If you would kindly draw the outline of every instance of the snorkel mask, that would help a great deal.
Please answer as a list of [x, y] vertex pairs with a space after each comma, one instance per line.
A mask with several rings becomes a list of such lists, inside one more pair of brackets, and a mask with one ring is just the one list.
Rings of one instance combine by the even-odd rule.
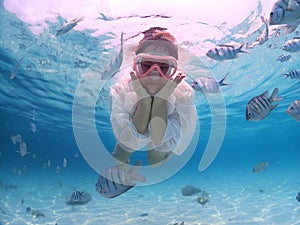
[[152, 71], [156, 70], [160, 75], [162, 77], [166, 79], [170, 79], [176, 72], [177, 68], [177, 61], [174, 57], [170, 56], [150, 55], [152, 54], [150, 54], [141, 53], [136, 56], [134, 60], [134, 64], [133, 68], [139, 78], [143, 78], [149, 75]]

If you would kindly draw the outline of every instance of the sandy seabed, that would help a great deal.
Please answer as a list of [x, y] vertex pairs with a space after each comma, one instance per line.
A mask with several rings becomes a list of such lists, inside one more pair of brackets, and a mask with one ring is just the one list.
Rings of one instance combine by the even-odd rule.
[[[185, 176], [178, 175], [162, 183], [149, 186], [137, 186], [120, 196], [112, 199], [106, 199], [96, 192], [94, 186], [97, 179], [97, 174], [80, 175], [71, 173], [65, 174], [45, 174], [37, 176], [30, 174], [19, 176], [15, 174], [1, 178], [2, 184], [14, 184], [17, 188], [10, 188], [0, 187], [0, 225], [7, 225], [39, 224], [64, 225], [74, 224], [91, 225], [146, 225], [150, 224], [159, 225], [167, 225], [182, 224], [186, 225], [207, 224], [224, 225], [222, 224], [238, 225], [272, 224], [293, 225], [300, 224], [300, 203], [295, 198], [300, 188], [300, 182], [291, 177], [283, 176], [275, 176], [271, 174], [251, 175], [242, 177], [238, 176], [219, 176], [205, 174], [196, 176]], [[66, 205], [65, 200], [75, 189], [87, 191], [92, 196], [92, 201], [84, 205]], [[193, 196], [183, 196], [180, 191], [184, 185], [192, 185], [209, 193], [209, 200], [204, 206], [197, 202], [197, 194]], [[46, 217], [34, 217], [30, 212], [26, 212], [27, 207], [42, 212]]]

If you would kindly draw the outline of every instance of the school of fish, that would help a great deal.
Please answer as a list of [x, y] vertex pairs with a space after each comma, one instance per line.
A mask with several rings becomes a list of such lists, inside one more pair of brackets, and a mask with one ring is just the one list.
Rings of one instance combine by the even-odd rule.
[[[269, 39], [269, 32], [270, 26], [278, 25], [282, 26], [285, 34], [289, 34], [295, 31], [300, 22], [300, 0], [277, 0], [274, 4], [268, 18], [261, 17], [264, 28], [263, 32], [250, 44], [242, 43], [238, 45], [228, 44], [219, 44], [207, 51], [206, 56], [219, 62], [236, 59], [242, 53], [250, 54], [244, 48], [250, 49], [265, 44]], [[137, 173], [142, 163], [138, 162], [133, 168], [126, 169], [122, 166], [116, 166], [108, 168], [99, 175], [95, 188], [103, 196], [109, 198], [113, 198], [126, 192], [137, 184], [133, 181], [143, 182], [147, 181], [145, 177]], [[261, 94], [250, 99], [246, 106], [246, 113], [245, 117], [247, 121], [259, 121], [264, 119], [279, 105], [272, 103], [282, 101], [283, 97], [278, 97], [279, 89], [275, 87], [270, 97], [268, 95], [268, 90]], [[206, 94], [214, 94], [222, 91], [221, 87], [229, 84], [225, 83], [228, 73], [220, 80], [214, 78], [202, 75], [195, 78], [191, 85], [194, 90]], [[120, 50], [107, 64], [100, 77], [101, 80], [111, 79], [119, 71], [123, 61], [124, 47], [124, 40], [122, 31], [121, 36]], [[285, 42], [282, 47], [282, 50], [290, 54], [282, 54], [276, 60], [280, 62], [285, 62], [291, 59], [291, 54], [300, 51], [300, 37], [294, 37]], [[84, 17], [78, 17], [66, 23], [56, 31], [56, 37], [64, 35], [73, 29], [79, 22], [83, 21]], [[290, 104], [286, 112], [295, 120], [300, 122], [300, 100], [296, 100]], [[19, 143], [19, 151], [16, 151], [23, 157], [30, 153], [27, 149], [26, 143], [22, 139], [20, 134], [10, 137], [14, 145]], [[9, 76], [11, 80], [15, 79], [18, 71], [26, 56], [22, 56], [13, 67]], [[284, 76], [293, 80], [300, 79], [300, 70], [294, 69], [290, 69]], [[269, 166], [269, 162], [262, 162], [253, 167], [253, 172], [258, 173], [264, 170]], [[81, 191], [73, 191], [71, 198], [75, 201], [79, 201], [85, 192]], [[36, 115], [35, 111], [30, 124], [30, 130], [34, 133], [38, 131], [35, 122]], [[64, 158], [62, 164], [63, 169], [67, 167], [67, 159]], [[51, 167], [51, 161], [49, 160], [43, 165], [46, 167]], [[61, 166], [55, 166], [57, 172], [61, 171]]]

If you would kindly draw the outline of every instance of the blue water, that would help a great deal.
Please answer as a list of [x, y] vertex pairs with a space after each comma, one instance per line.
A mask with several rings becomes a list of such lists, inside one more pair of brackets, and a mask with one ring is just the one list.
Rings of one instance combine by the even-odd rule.
[[[52, 23], [39, 35], [35, 35], [30, 31], [29, 26], [14, 15], [5, 10], [1, 1], [0, 8], [0, 138], [0, 182], [7, 184], [16, 185], [17, 189], [6, 189], [0, 186], [0, 224], [54, 224], [54, 220], [59, 224], [93, 224], [173, 224], [184, 221], [188, 224], [300, 224], [300, 204], [295, 198], [300, 188], [299, 173], [300, 165], [299, 140], [300, 124], [287, 115], [285, 111], [292, 101], [300, 98], [300, 81], [286, 79], [281, 75], [291, 69], [299, 69], [299, 53], [293, 53], [290, 61], [281, 63], [275, 59], [284, 52], [280, 48], [286, 39], [296, 36], [298, 31], [286, 36], [277, 37], [273, 35], [267, 43], [249, 50], [249, 54], [242, 54], [236, 59], [224, 62], [216, 62], [207, 58], [202, 54], [199, 58], [210, 72], [220, 79], [228, 72], [228, 86], [222, 87], [226, 111], [226, 132], [218, 155], [211, 165], [204, 172], [199, 172], [198, 166], [211, 134], [211, 119], [209, 105], [204, 95], [196, 92], [195, 103], [200, 121], [200, 133], [195, 152], [186, 165], [176, 174], [162, 183], [133, 189], [116, 200], [105, 199], [95, 191], [94, 186], [97, 179], [97, 173], [84, 158], [74, 136], [72, 117], [73, 102], [77, 87], [82, 80], [81, 75], [91, 70], [100, 72], [117, 51], [120, 33], [107, 32], [95, 37], [90, 30], [79, 31], [73, 30], [63, 36], [53, 37], [61, 23]], [[95, 109], [96, 128], [105, 147], [112, 152], [116, 141], [113, 135], [109, 121], [109, 107], [108, 90], [114, 79], [105, 84], [101, 92], [85, 92], [89, 96], [95, 96], [97, 103]], [[268, 90], [270, 94], [275, 87], [279, 88], [279, 93], [284, 99], [263, 121], [251, 122], [245, 120], [245, 107], [251, 98]], [[259, 20], [258, 12], [254, 11], [252, 17], [246, 18], [235, 28], [228, 30], [222, 28], [227, 35], [220, 40], [209, 37], [203, 42], [217, 44], [233, 41], [240, 43], [253, 41], [258, 34], [249, 32], [251, 25]], [[64, 199], [60, 197], [72, 192], [74, 188], [87, 189], [92, 195], [93, 201], [84, 208], [60, 210], [64, 204]], [[181, 187], [190, 184], [204, 189], [211, 194], [211, 201], [204, 207], [195, 202], [183, 200], [180, 194]], [[22, 158], [18, 152], [19, 146], [12, 143], [10, 137], [18, 133], [26, 143], [29, 154]], [[34, 218], [24, 212], [28, 204], [32, 207], [48, 213], [46, 218]], [[262, 161], [270, 162], [269, 168], [259, 174], [252, 174], [252, 167]], [[173, 212], [173, 216], [155, 211], [155, 205], [160, 204], [164, 206], [165, 202], [173, 202], [174, 207], [167, 205], [165, 210]], [[189, 79], [197, 76], [197, 69], [203, 69], [203, 65], [195, 63], [189, 74]], [[11, 72], [18, 61], [24, 55], [14, 80], [9, 78]], [[122, 209], [120, 205], [126, 205], [131, 200], [139, 203], [130, 207], [135, 213]], [[34, 122], [38, 131], [32, 132], [29, 122]], [[64, 219], [71, 211], [75, 216], [73, 220]], [[143, 154], [133, 155], [133, 161], [144, 156]], [[222, 203], [237, 203], [233, 208]], [[147, 213], [149, 219], [138, 216], [143, 213]], [[192, 37], [191, 42], [197, 44], [197, 37]], [[67, 161], [67, 167], [62, 166], [64, 157]], [[54, 198], [50, 207], [46, 201]], [[94, 212], [82, 215], [82, 210]], [[115, 219], [104, 221], [112, 215]], [[259, 193], [258, 189], [264, 189], [264, 194]], [[129, 23], [135, 23], [137, 19], [133, 18]], [[185, 213], [177, 208], [186, 208]], [[200, 45], [198, 52], [204, 51]], [[32, 112], [36, 112], [35, 121]], [[51, 166], [46, 165], [50, 159]], [[24, 204], [20, 203], [21, 199], [25, 200]], [[108, 210], [117, 208], [116, 212]], [[204, 213], [205, 218], [198, 215]], [[139, 17], [141, 23], [145, 20]], [[191, 51], [191, 45], [186, 49]]]

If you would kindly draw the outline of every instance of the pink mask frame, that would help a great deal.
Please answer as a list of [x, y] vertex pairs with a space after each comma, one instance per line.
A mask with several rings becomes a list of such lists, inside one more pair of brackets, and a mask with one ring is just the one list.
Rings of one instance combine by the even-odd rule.
[[151, 72], [155, 70], [159, 73], [161, 77], [168, 79], [169, 79], [176, 73], [177, 69], [177, 61], [174, 57], [170, 56], [164, 56], [152, 55], [143, 53], [139, 53], [134, 59], [134, 64], [133, 68], [139, 78], [143, 78], [148, 76]]

